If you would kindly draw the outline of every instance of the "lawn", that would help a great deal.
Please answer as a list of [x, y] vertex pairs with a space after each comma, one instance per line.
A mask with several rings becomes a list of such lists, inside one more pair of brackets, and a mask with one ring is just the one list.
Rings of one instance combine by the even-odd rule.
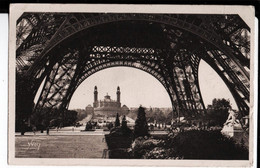
[[104, 135], [56, 135], [44, 136], [15, 136], [15, 157], [22, 158], [102, 158], [103, 152], [104, 149], [108, 149], [106, 143], [104, 139]]

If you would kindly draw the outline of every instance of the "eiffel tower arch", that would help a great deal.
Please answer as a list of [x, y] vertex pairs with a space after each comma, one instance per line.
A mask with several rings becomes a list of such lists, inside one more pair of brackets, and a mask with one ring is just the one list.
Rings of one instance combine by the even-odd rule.
[[[44, 108], [57, 109], [61, 112], [67, 108], [73, 94], [79, 85], [91, 75], [99, 71], [110, 67], [123, 66], [136, 68], [151, 74], [163, 85], [170, 97], [174, 113], [191, 118], [205, 114], [205, 107], [201, 94], [198, 79], [198, 69], [200, 61], [203, 60], [215, 70], [225, 83], [236, 101], [241, 116], [249, 115], [249, 93], [250, 83], [249, 79], [250, 63], [250, 27], [237, 15], [210, 15], [188, 14], [157, 14], [123, 13], [23, 13], [17, 21], [16, 38], [16, 116], [17, 120], [27, 119], [34, 113]], [[45, 83], [35, 104], [33, 102], [41, 83]]]

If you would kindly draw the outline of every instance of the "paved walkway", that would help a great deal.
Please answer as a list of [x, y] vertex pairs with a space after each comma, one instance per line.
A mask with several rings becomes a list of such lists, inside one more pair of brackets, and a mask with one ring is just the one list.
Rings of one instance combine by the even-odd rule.
[[84, 125], [89, 121], [92, 119], [92, 115], [86, 115], [88, 116], [83, 119], [84, 120], [82, 120], [78, 122]]

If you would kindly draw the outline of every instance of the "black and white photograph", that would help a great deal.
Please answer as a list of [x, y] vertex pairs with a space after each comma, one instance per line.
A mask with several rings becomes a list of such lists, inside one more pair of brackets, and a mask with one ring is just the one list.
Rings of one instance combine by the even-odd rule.
[[237, 6], [141, 5], [56, 5], [31, 5], [13, 4], [10, 9], [9, 74], [9, 162], [14, 164], [69, 165], [126, 165], [209, 166], [250, 166], [253, 160], [254, 118], [254, 82], [254, 8], [247, 6]]

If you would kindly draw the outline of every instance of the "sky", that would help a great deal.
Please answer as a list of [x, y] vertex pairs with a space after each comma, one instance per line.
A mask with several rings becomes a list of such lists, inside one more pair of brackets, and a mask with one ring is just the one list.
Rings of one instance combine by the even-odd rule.
[[[161, 83], [155, 78], [151, 75], [146, 72], [134, 68], [126, 67], [114, 67], [112, 68], [108, 68], [95, 73], [89, 77], [83, 82], [81, 84], [74, 93], [72, 97], [71, 101], [69, 105], [69, 109], [75, 109], [79, 108], [83, 109], [89, 104], [93, 105], [94, 96], [93, 94], [95, 85], [98, 89], [98, 100], [103, 99], [106, 94], [110, 95], [112, 100], [116, 100], [116, 92], [117, 86], [120, 86], [121, 94], [121, 104], [130, 107], [138, 107], [141, 105], [145, 107], [171, 107], [171, 102], [169, 96], [167, 92]], [[222, 80], [212, 68], [205, 62], [201, 60], [199, 67], [199, 83], [201, 90], [202, 97], [206, 106], [212, 103], [213, 98], [222, 98], [229, 99], [231, 103], [232, 109], [237, 109], [236, 104], [230, 92]]]

